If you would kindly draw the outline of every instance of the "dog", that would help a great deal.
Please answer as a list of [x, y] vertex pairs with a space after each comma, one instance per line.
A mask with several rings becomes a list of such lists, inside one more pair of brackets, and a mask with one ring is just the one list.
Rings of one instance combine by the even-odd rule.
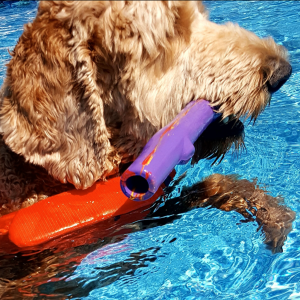
[[[50, 196], [75, 188], [86, 189], [98, 180], [103, 180], [119, 174], [137, 157], [149, 139], [160, 129], [167, 124], [192, 100], [206, 99], [220, 117], [210, 124], [195, 143], [195, 153], [191, 163], [207, 158], [220, 161], [232, 146], [237, 150], [244, 148], [244, 126], [240, 119], [244, 117], [255, 120], [270, 102], [272, 94], [284, 84], [292, 72], [287, 51], [271, 38], [261, 39], [254, 34], [234, 24], [217, 25], [209, 21], [207, 12], [202, 2], [188, 1], [115, 1], [40, 1], [37, 16], [33, 22], [26, 25], [7, 66], [7, 74], [0, 92], [0, 216], [31, 205]], [[172, 198], [171, 193], [178, 180], [167, 191], [163, 206], [159, 207], [159, 202], [150, 210], [147, 219], [127, 227], [133, 230], [140, 230], [170, 222], [184, 212], [197, 207], [215, 207], [226, 211], [235, 210], [248, 221], [256, 221], [265, 234], [265, 242], [275, 252], [280, 252], [286, 236], [291, 229], [295, 213], [281, 204], [281, 200], [270, 196], [252, 182], [239, 179], [233, 175], [216, 174], [190, 187], [183, 187], [180, 197]], [[36, 254], [34, 261], [31, 256], [1, 257], [2, 272], [0, 286], [0, 295], [9, 297], [21, 286], [31, 289], [25, 277], [39, 271], [49, 283], [48, 270], [57, 278], [58, 271], [53, 262], [64, 263], [67, 258], [58, 254], [53, 258], [47, 251]], [[89, 245], [74, 250], [75, 260], [91, 250], [93, 246]], [[127, 267], [136, 269], [141, 253], [136, 255], [137, 263]]]
[[[7, 74], [0, 92], [0, 130], [1, 134], [0, 155], [0, 216], [33, 204], [47, 197], [73, 188], [86, 189], [98, 180], [104, 180], [119, 173], [121, 166], [134, 160], [154, 133], [170, 122], [190, 101], [202, 98], [208, 100], [215, 111], [221, 114], [221, 121], [239, 122], [240, 117], [249, 117], [255, 120], [268, 104], [272, 94], [284, 84], [291, 74], [287, 51], [271, 38], [261, 39], [254, 34], [233, 24], [218, 25], [208, 21], [208, 14], [202, 2], [163, 1], [159, 2], [137, 1], [92, 1], [41, 1], [34, 21], [26, 25], [7, 66]], [[200, 141], [193, 161], [208, 157], [220, 157], [228, 150], [228, 146], [207, 139], [205, 145]], [[234, 142], [238, 147], [241, 142]], [[215, 122], [216, 131], [219, 125]]]

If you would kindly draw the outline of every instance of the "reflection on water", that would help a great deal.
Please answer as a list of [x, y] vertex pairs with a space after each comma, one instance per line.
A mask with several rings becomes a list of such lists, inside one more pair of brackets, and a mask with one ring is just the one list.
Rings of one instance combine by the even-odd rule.
[[[141, 224], [137, 214], [130, 214], [123, 224], [119, 221], [103, 224], [109, 236], [103, 239], [98, 233], [102, 230], [99, 226], [77, 234], [73, 241], [71, 237], [59, 240], [57, 248], [33, 253], [0, 254], [0, 299], [36, 299], [72, 297], [79, 299], [257, 299], [300, 299], [300, 243], [299, 236], [300, 224], [298, 215], [283, 249], [283, 253], [272, 255], [263, 242], [264, 237], [255, 222], [242, 223], [240, 215], [234, 211], [226, 213], [215, 208], [201, 208], [188, 211], [175, 216], [166, 216]], [[290, 52], [290, 60], [293, 67], [293, 73], [287, 84], [272, 97], [271, 105], [259, 118], [254, 126], [250, 125], [246, 127], [246, 150], [235, 160], [229, 153], [220, 165], [211, 167], [209, 161], [204, 161], [193, 167], [183, 165], [177, 169], [179, 175], [187, 170], [187, 177], [179, 186], [192, 184], [213, 173], [230, 174], [240, 174], [242, 178], [250, 180], [256, 178], [260, 186], [265, 186], [272, 196], [283, 195], [286, 204], [296, 212], [300, 211], [299, 201], [300, 139], [299, 131], [300, 109], [299, 105], [300, 93], [299, 59], [300, 55], [300, 2], [294, 1], [219, 1], [207, 3], [212, 21], [219, 22], [233, 21], [261, 36], [273, 35], [276, 41], [286, 47]], [[22, 25], [34, 18], [37, 4], [32, 0], [19, 5], [5, 1], [0, 7], [0, 85], [5, 77], [5, 63], [10, 59], [7, 49], [12, 50], [22, 31]]]

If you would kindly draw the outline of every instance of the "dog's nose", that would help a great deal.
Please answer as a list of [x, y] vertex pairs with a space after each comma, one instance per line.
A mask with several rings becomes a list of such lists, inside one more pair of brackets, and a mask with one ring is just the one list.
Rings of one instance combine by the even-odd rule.
[[288, 79], [290, 76], [292, 72], [292, 68], [290, 64], [284, 60], [281, 60], [278, 64], [277, 62], [277, 67], [267, 83], [269, 92], [272, 93], [273, 93], [279, 90], [282, 86]]

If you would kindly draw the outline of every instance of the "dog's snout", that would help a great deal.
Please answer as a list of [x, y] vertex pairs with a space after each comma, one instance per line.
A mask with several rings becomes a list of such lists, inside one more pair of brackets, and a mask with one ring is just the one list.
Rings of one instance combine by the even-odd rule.
[[268, 89], [270, 93], [273, 93], [279, 90], [288, 79], [290, 76], [292, 72], [292, 68], [290, 64], [284, 60], [281, 60], [280, 62], [276, 64], [275, 70], [269, 80], [267, 84], [268, 85]]

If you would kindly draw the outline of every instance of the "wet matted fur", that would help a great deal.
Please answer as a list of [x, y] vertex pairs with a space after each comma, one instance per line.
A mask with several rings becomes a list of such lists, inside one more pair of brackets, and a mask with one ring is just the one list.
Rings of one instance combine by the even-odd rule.
[[[255, 221], [259, 225], [258, 229], [262, 228], [264, 235], [264, 241], [273, 253], [282, 252], [282, 248], [289, 232], [292, 230], [292, 224], [295, 219], [295, 212], [286, 206], [282, 197], [272, 197], [266, 190], [261, 188], [257, 185], [256, 180], [250, 181], [245, 179], [241, 179], [236, 175], [231, 175], [213, 174], [202, 181], [187, 187], [183, 187], [180, 196], [169, 200], [159, 209], [152, 214], [152, 217], [166, 216], [167, 214], [177, 215], [192, 209], [203, 207], [217, 208], [224, 211], [238, 211], [245, 219], [241, 222], [246, 222]], [[173, 186], [168, 188], [170, 192], [177, 187]], [[182, 179], [183, 175], [176, 180], [178, 184]]]
[[[242, 116], [256, 118], [270, 101], [272, 95], [287, 79], [291, 72], [286, 50], [271, 38], [261, 39], [254, 34], [233, 24], [217, 25], [208, 20], [206, 11], [201, 2], [163, 1], [91, 1], [41, 1], [35, 21], [26, 25], [7, 66], [7, 75], [0, 93], [0, 131], [2, 135], [0, 158], [5, 163], [0, 167], [1, 215], [32, 204], [41, 199], [73, 187], [83, 189], [118, 172], [120, 164], [134, 160], [151, 136], [168, 123], [191, 101], [200, 98], [208, 100], [224, 121], [228, 118], [237, 120]], [[207, 157], [222, 157], [233, 142], [238, 146], [243, 144], [241, 135], [236, 139], [211, 139], [208, 134], [196, 142], [197, 149], [194, 161]], [[211, 131], [218, 132], [218, 126]]]

